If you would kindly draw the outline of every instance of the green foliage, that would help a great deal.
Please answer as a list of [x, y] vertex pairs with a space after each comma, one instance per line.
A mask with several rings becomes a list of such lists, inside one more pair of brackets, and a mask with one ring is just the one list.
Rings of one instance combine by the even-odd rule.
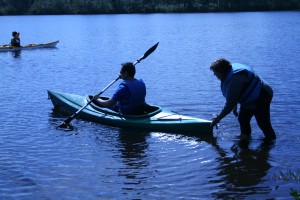
[[280, 172], [280, 173], [279, 177], [278, 175], [274, 175], [274, 179], [277, 180], [282, 180], [287, 182], [294, 181], [299, 182], [300, 184], [300, 170], [299, 168], [297, 172], [294, 172], [290, 170], [287, 172], [286, 173]]
[[[279, 177], [278, 175], [274, 175], [273, 179], [276, 180], [282, 180], [286, 182], [293, 182], [300, 183], [300, 170], [299, 168], [297, 172], [293, 172], [290, 170], [286, 173], [280, 172], [280, 173]], [[300, 200], [300, 192], [292, 188], [290, 190], [290, 195], [296, 199], [296, 200]]]
[[9, 15], [22, 13], [23, 14], [27, 14], [28, 11], [32, 4], [32, 0], [21, 0], [23, 1], [17, 0], [0, 0], [0, 14], [2, 15], [7, 14]]
[[296, 199], [296, 200], [300, 200], [300, 192], [296, 190], [292, 189], [291, 190], [290, 195]]
[[246, 0], [49, 0], [0, 0], [0, 15], [8, 15], [17, 14], [21, 15], [26, 14], [95, 14], [118, 13], [153, 13], [160, 12], [164, 13], [183, 12], [213, 12], [234, 11], [279, 10], [300, 10], [300, 0], [250, 0], [244, 1]]
[[71, 12], [70, 1], [64, 0], [66, 1], [56, 0], [50, 0], [52, 1], [44, 0], [35, 0], [32, 5], [29, 11], [30, 14], [54, 14], [67, 13]]
[[6, 15], [11, 15], [17, 12], [17, 10], [12, 5], [9, 5], [1, 7], [0, 12], [1, 15], [8, 14]]

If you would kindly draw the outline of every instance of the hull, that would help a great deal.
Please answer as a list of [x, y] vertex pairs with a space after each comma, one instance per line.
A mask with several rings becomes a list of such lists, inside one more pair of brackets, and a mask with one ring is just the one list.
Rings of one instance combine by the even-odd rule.
[[[210, 126], [210, 121], [206, 120], [178, 114], [166, 109], [163, 109], [157, 106], [151, 106], [152, 108], [155, 107], [156, 109], [146, 114], [140, 115], [124, 115], [106, 108], [99, 107], [93, 103], [91, 103], [84, 109], [78, 114], [78, 117], [86, 120], [108, 125], [119, 127], [126, 127], [144, 129], [152, 131], [172, 132], [183, 133], [200, 134], [212, 134], [212, 129]], [[48, 91], [48, 95], [52, 102], [55, 108], [65, 112], [69, 114], [73, 114], [82, 107], [87, 104], [91, 99], [87, 96], [83, 96], [72, 94], [56, 92], [52, 91]]]
[[48, 43], [36, 44], [31, 44], [24, 46], [20, 47], [6, 46], [7, 45], [3, 46], [0, 46], [0, 52], [14, 51], [27, 50], [43, 48], [54, 48], [57, 44], [58, 42], [59, 44], [59, 40], [51, 42]]

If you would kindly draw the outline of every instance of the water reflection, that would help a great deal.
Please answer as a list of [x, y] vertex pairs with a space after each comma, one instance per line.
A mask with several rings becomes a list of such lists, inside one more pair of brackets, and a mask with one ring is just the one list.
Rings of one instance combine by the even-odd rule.
[[147, 175], [143, 174], [149, 163], [147, 156], [148, 143], [146, 138], [151, 134], [147, 132], [142, 132], [137, 130], [131, 129], [120, 129], [118, 141], [119, 141], [118, 148], [121, 154], [122, 162], [124, 163], [124, 167], [119, 170], [119, 175], [127, 178], [125, 184], [138, 184], [144, 181], [147, 177]]
[[19, 58], [21, 55], [21, 50], [17, 50], [19, 51], [12, 51], [11, 54], [14, 58]]
[[271, 188], [264, 186], [258, 186], [264, 181], [264, 177], [268, 174], [268, 171], [271, 167], [269, 160], [269, 153], [272, 148], [274, 144], [269, 142], [262, 141], [260, 145], [254, 149], [249, 148], [251, 141], [249, 140], [241, 139], [236, 141], [230, 149], [232, 151], [228, 153], [218, 145], [216, 139], [212, 144], [220, 156], [217, 159], [219, 165], [216, 169], [220, 172], [215, 177], [220, 177], [219, 179], [210, 181], [213, 183], [220, 183], [219, 187], [222, 189], [219, 192], [212, 194], [214, 198], [219, 199], [233, 199], [244, 198], [250, 195], [264, 194], [268, 194], [271, 192]]

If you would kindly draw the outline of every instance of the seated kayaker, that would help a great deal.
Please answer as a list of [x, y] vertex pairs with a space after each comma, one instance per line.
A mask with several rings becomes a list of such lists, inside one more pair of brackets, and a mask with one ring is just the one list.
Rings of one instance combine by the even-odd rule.
[[12, 37], [10, 45], [16, 47], [21, 47], [19, 35], [20, 35], [20, 33], [15, 31], [13, 32], [12, 33], [13, 39]]
[[98, 95], [93, 98], [99, 104], [104, 107], [110, 108], [119, 112], [123, 114], [142, 114], [141, 109], [146, 105], [145, 101], [146, 91], [146, 87], [143, 81], [140, 78], [139, 80], [134, 77], [136, 72], [135, 67], [132, 62], [128, 62], [121, 65], [120, 76], [123, 80], [123, 81], [115, 92], [112, 97], [106, 100], [100, 99]]

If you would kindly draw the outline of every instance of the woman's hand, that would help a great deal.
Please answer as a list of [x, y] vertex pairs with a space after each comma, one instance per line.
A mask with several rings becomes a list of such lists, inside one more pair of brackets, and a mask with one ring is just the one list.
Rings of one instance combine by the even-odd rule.
[[220, 121], [220, 117], [219, 119], [218, 115], [214, 115], [212, 119], [211, 125], [209, 126], [214, 127], [215, 125], [217, 129], [218, 126], [217, 125]]

